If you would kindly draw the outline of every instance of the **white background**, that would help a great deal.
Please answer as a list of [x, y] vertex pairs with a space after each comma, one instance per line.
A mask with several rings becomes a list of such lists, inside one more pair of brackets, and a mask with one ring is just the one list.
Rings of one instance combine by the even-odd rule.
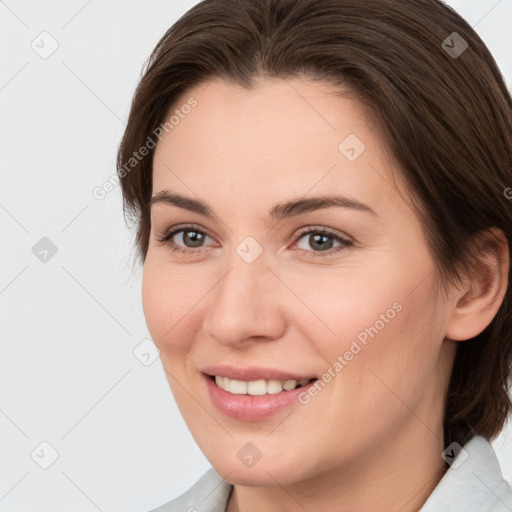
[[[124, 223], [119, 186], [100, 201], [94, 198], [91, 191], [115, 173], [115, 156], [142, 66], [159, 38], [177, 18], [197, 2], [178, 1], [46, 1], [0, 1], [2, 64], [0, 70], [0, 97], [2, 185], [0, 191], [1, 254], [0, 289], [1, 332], [0, 399], [0, 512], [147, 511], [186, 491], [210, 466], [192, 439], [175, 404], [159, 360], [146, 367], [133, 354], [134, 347], [149, 336], [142, 311], [140, 295], [140, 265], [131, 271], [133, 237]], [[508, 82], [512, 84], [512, 0], [454, 0], [450, 2], [477, 30], [491, 49]], [[512, 482], [512, 431], [493, 443], [507, 479]], [[41, 59], [30, 46], [42, 31], [48, 31], [60, 46], [48, 59]], [[36, 464], [30, 454], [45, 440], [57, 450], [59, 457], [46, 471]], [[59, 250], [46, 264], [36, 258], [31, 249], [43, 237], [48, 237]]]

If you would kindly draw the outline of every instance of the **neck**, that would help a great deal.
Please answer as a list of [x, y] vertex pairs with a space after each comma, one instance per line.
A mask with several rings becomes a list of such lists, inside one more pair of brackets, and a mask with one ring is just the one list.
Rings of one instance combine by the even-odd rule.
[[277, 482], [275, 486], [269, 487], [235, 486], [228, 505], [227, 512], [255, 512], [263, 510], [267, 512], [304, 512], [304, 510], [335, 510], [341, 512], [357, 511], [402, 512], [418, 512], [442, 477], [446, 467], [440, 455], [444, 449], [442, 428], [432, 431], [417, 418], [413, 417], [407, 427], [391, 439], [358, 455], [357, 460], [329, 470], [303, 481], [284, 487]]

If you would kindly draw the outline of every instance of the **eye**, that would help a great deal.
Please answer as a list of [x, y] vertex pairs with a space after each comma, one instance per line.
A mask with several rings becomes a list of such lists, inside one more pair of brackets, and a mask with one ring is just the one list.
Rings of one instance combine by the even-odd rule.
[[[331, 231], [326, 228], [315, 228], [309, 227], [299, 233], [297, 245], [303, 239], [307, 242], [303, 245], [316, 249], [312, 251], [300, 246], [299, 249], [308, 253], [308, 256], [315, 257], [321, 256], [319, 257], [329, 256], [340, 251], [352, 246], [353, 242], [336, 233]], [[333, 248], [334, 241], [339, 243], [339, 245]]]
[[[193, 225], [184, 225], [169, 229], [161, 238], [157, 238], [158, 242], [168, 245], [173, 252], [178, 252], [186, 254], [197, 253], [202, 248], [202, 244], [206, 238], [211, 238], [202, 230]], [[184, 247], [176, 243], [173, 239], [173, 238], [180, 233], [181, 242], [186, 246]]]
[[[294, 245], [299, 245], [302, 239], [306, 240], [306, 245], [314, 249], [313, 251], [303, 247], [299, 247], [300, 250], [306, 253], [308, 257], [323, 257], [331, 255], [352, 246], [353, 242], [334, 232], [326, 228], [314, 228], [309, 226], [299, 232], [298, 241]], [[201, 252], [204, 243], [207, 238], [213, 239], [204, 231], [193, 225], [183, 225], [171, 228], [156, 240], [164, 245], [168, 245], [172, 252], [178, 252], [184, 254], [192, 254]], [[335, 241], [340, 245], [332, 247]], [[181, 243], [177, 242], [181, 237]]]

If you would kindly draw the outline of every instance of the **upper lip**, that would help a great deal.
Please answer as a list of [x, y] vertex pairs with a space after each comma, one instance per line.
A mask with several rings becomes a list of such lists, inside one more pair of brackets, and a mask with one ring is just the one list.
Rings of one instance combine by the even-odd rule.
[[279, 380], [283, 381], [290, 380], [294, 380], [298, 381], [304, 379], [308, 379], [317, 378], [312, 375], [294, 373], [276, 369], [259, 367], [246, 367], [222, 365], [212, 365], [202, 369], [202, 372], [211, 376], [216, 376], [227, 377], [231, 379], [244, 381], [267, 380]]

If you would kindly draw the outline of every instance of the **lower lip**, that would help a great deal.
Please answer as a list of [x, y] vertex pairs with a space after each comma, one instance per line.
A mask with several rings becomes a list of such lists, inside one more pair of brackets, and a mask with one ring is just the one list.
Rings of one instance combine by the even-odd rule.
[[216, 407], [225, 415], [233, 418], [245, 421], [256, 421], [265, 419], [298, 402], [298, 396], [309, 389], [316, 381], [289, 391], [283, 391], [279, 393], [262, 395], [258, 396], [232, 394], [217, 386], [210, 376], [204, 375], [211, 400]]

